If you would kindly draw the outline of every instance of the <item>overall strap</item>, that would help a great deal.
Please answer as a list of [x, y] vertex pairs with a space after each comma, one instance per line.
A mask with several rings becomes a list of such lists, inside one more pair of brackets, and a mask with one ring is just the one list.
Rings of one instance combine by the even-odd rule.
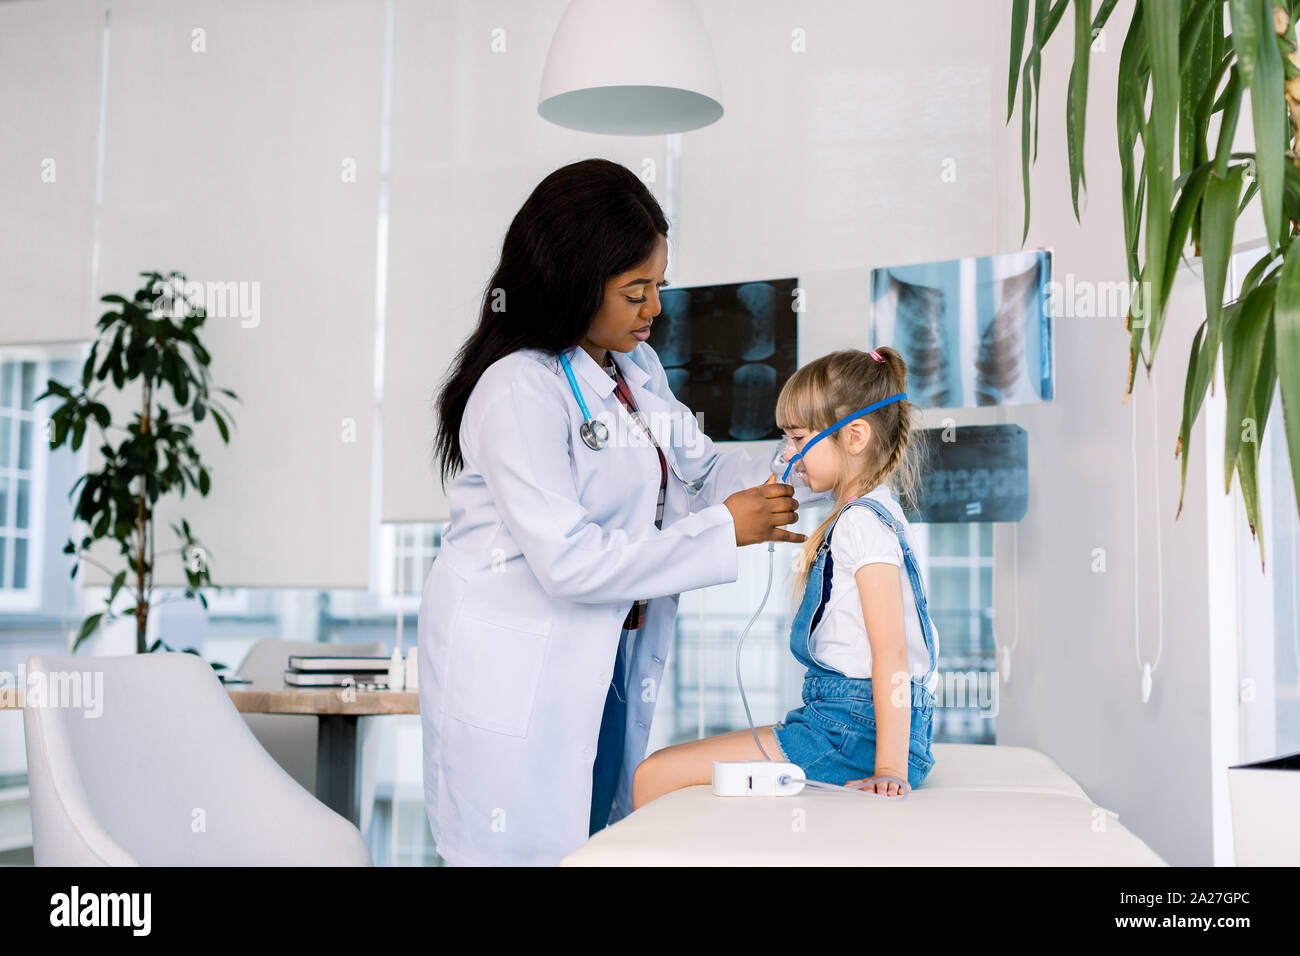
[[831, 538], [835, 525], [842, 516], [852, 505], [857, 503], [858, 499], [854, 499], [839, 507], [836, 513], [827, 526], [817, 553], [818, 559], [823, 562], [822, 581], [820, 600], [810, 626], [810, 631], [815, 630], [830, 599], [831, 594], [834, 563], [831, 551]]

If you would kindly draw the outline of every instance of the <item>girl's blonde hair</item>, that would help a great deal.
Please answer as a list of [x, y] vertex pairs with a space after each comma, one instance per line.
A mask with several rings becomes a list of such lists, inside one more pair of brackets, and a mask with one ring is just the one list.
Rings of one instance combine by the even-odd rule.
[[[777, 426], [785, 430], [803, 428], [815, 434], [855, 411], [907, 390], [907, 366], [901, 355], [891, 347], [876, 348], [881, 362], [859, 349], [845, 349], [829, 353], [799, 368], [785, 384], [776, 403]], [[911, 432], [916, 406], [904, 398], [862, 416], [872, 428], [864, 469], [840, 474], [834, 485], [836, 505], [796, 555], [793, 600], [795, 608], [800, 602], [808, 573], [825, 538], [826, 529], [842, 504], [848, 499], [866, 494], [885, 481], [901, 499], [914, 509], [919, 495], [923, 452], [920, 442], [913, 442]], [[842, 429], [822, 440], [843, 448], [845, 435]]]

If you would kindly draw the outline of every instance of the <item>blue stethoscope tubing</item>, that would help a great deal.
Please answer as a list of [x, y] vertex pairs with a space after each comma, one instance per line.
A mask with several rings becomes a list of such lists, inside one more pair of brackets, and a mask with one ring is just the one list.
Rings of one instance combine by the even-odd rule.
[[[560, 353], [559, 358], [573, 393], [584, 419], [580, 432], [583, 441], [590, 448], [597, 451], [603, 448], [608, 439], [608, 428], [603, 422], [593, 419], [580, 391], [566, 354]], [[686, 488], [691, 493], [698, 493], [705, 483], [703, 479], [688, 480], [680, 471], [675, 461], [671, 463], [671, 469], [675, 476]]]
[[584, 419], [580, 432], [583, 441], [593, 450], [600, 450], [608, 439], [608, 428], [603, 422], [593, 419], [580, 391], [566, 354], [561, 353], [559, 357], [574, 396], [578, 404]]

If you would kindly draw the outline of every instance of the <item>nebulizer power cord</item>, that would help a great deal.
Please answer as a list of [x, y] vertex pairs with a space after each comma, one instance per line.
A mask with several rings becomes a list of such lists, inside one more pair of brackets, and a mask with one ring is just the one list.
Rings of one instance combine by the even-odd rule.
[[[767, 582], [762, 600], [743, 630], [737, 644], [735, 665], [737, 683], [749, 727], [760, 752], [767, 761], [776, 762], [766, 751], [757, 733], [745, 692], [741, 672], [741, 658], [743, 646], [748, 633], [764, 609], [771, 589], [774, 571], [774, 543], [769, 541], [768, 546], [769, 557]], [[862, 790], [882, 781], [893, 781], [899, 784], [902, 792], [897, 797], [866, 790], [870, 796], [893, 801], [906, 799], [910, 788], [904, 781], [890, 774], [872, 777], [851, 786], [838, 785], [806, 778], [801, 782], [808, 788], [832, 791]], [[795, 781], [789, 774], [779, 774], [775, 780], [776, 792], [780, 792]], [[715, 793], [718, 785], [717, 776], [719, 764], [715, 764]]]

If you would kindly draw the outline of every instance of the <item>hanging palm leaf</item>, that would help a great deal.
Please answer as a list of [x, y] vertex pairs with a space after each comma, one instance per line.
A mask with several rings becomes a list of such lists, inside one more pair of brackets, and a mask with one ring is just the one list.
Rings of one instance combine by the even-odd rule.
[[[1253, 536], [1261, 524], [1257, 472], [1272, 396], [1279, 389], [1293, 483], [1300, 502], [1300, 253], [1292, 244], [1300, 222], [1300, 62], [1294, 29], [1298, 0], [1136, 0], [1120, 55], [1116, 109], [1127, 273], [1135, 289], [1125, 327], [1130, 334], [1126, 402], [1140, 363], [1150, 373], [1161, 337], [1177, 266], [1188, 250], [1201, 257], [1207, 318], [1195, 335], [1187, 365], [1182, 416], [1174, 452], [1181, 459], [1180, 514], [1192, 431], [1222, 352], [1228, 421], [1225, 438], [1225, 487], [1237, 475]], [[1014, 0], [1006, 120], [1010, 122], [1020, 92], [1025, 241], [1030, 220], [1029, 165], [1036, 160], [1042, 52], [1071, 0], [1035, 0], [1031, 20], [1028, 0]], [[1102, 2], [1093, 16], [1093, 0], [1074, 0], [1074, 60], [1067, 89], [1066, 122], [1070, 190], [1077, 221], [1079, 187], [1086, 189], [1083, 148], [1091, 46], [1116, 6], [1115, 0]], [[1247, 273], [1236, 301], [1223, 303], [1237, 220], [1258, 195], [1266, 230], [1267, 254]], [[1245, 93], [1249, 94], [1254, 153], [1231, 152]], [[1211, 153], [1210, 120], [1220, 118]]]

